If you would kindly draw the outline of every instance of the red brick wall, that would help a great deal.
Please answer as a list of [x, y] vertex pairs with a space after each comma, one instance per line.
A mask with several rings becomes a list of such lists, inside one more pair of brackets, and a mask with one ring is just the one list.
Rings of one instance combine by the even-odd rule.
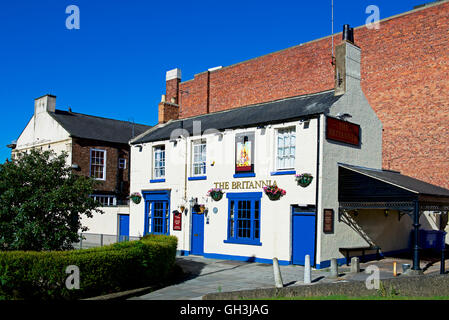
[[[383, 168], [399, 170], [403, 173], [434, 184], [449, 188], [449, 33], [449, 2], [438, 5], [383, 21], [379, 30], [372, 30], [362, 27], [355, 30], [355, 43], [362, 48], [362, 87], [371, 105], [377, 113], [384, 126], [383, 139]], [[192, 80], [180, 83], [180, 89], [188, 92], [180, 96], [180, 118], [206, 113], [209, 105], [209, 111], [213, 112], [293, 96], [323, 91], [333, 88], [333, 69], [330, 63], [331, 55], [331, 37], [287, 49], [212, 72], [208, 83], [207, 72], [199, 74]], [[342, 36], [336, 36], [336, 45]]]
[[[97, 149], [106, 150], [106, 181], [99, 181], [96, 192], [113, 193], [119, 195], [119, 199], [129, 195], [129, 146], [117, 144], [109, 144], [108, 142], [80, 139], [73, 139], [72, 146], [72, 164], [79, 164], [80, 170], [74, 172], [88, 177], [90, 174], [90, 149]], [[126, 158], [126, 169], [118, 169], [118, 158]], [[119, 192], [121, 183], [123, 184], [122, 193]]]
[[167, 102], [171, 102], [173, 97], [175, 100], [176, 105], [178, 102], [178, 96], [180, 79], [176, 78], [168, 81], [166, 81], [166, 100]]
[[158, 122], [161, 123], [165, 123], [169, 121], [170, 120], [178, 119], [179, 115], [179, 106], [175, 104], [165, 102], [161, 102], [159, 103], [158, 118]]

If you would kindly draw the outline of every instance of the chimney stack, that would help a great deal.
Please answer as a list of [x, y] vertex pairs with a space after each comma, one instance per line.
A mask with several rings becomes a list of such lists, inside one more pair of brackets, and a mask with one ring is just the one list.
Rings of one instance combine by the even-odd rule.
[[336, 54], [335, 73], [335, 95], [342, 95], [354, 88], [360, 88], [361, 76], [361, 49], [354, 44], [354, 30], [348, 25], [344, 25], [343, 30], [342, 43], [336, 47], [335, 54]]
[[34, 110], [34, 114], [37, 115], [44, 112], [55, 112], [56, 98], [57, 97], [52, 95], [48, 94], [43, 96], [36, 99], [35, 98]]
[[166, 72], [166, 94], [162, 96], [161, 101], [159, 104], [158, 123], [165, 123], [171, 120], [175, 120], [179, 118], [179, 85], [181, 81], [181, 70], [177, 68]]
[[181, 71], [179, 68], [175, 68], [166, 72], [166, 100], [171, 102], [173, 97], [175, 101], [174, 103], [177, 104], [180, 102], [178, 101], [179, 95], [179, 84], [181, 81]]

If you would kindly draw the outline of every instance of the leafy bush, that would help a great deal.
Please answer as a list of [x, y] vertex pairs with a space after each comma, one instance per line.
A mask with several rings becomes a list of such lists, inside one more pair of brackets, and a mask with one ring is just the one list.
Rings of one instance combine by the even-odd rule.
[[[172, 236], [153, 236], [137, 241], [124, 242], [102, 247], [82, 250], [37, 252], [31, 251], [14, 251], [0, 252], [0, 299], [32, 299], [47, 300], [60, 299], [70, 300], [84, 298], [147, 286], [159, 283], [167, 279], [175, 263], [177, 238]], [[80, 289], [67, 289], [65, 283], [68, 276], [66, 269], [70, 264], [78, 267], [80, 271]]]
[[103, 213], [99, 208], [100, 204], [90, 197], [97, 183], [94, 179], [76, 174], [66, 163], [67, 153], [59, 155], [50, 150], [46, 151], [32, 150], [31, 152], [21, 154], [14, 160], [0, 165], [0, 249], [9, 251], [24, 250], [40, 251], [47, 250], [64, 250], [73, 249], [72, 243], [80, 241], [78, 232], [87, 230], [81, 223], [82, 216], [92, 217], [94, 213]]

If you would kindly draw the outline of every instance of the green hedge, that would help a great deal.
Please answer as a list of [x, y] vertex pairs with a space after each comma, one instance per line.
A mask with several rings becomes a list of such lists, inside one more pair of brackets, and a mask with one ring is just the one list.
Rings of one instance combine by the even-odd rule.
[[[0, 252], [0, 300], [23, 299], [37, 299], [41, 300], [64, 299], [68, 300], [91, 297], [130, 289], [143, 287], [162, 282], [167, 279], [175, 263], [177, 238], [172, 236], [146, 236], [141, 240], [118, 243], [98, 248], [80, 250], [39, 252], [22, 251]], [[68, 265], [74, 265], [80, 268], [80, 289], [67, 290], [65, 283], [68, 276], [65, 271]]]

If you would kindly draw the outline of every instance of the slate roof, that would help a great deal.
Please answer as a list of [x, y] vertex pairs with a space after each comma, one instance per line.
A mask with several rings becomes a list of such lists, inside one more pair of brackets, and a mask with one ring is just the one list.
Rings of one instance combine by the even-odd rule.
[[56, 110], [48, 113], [73, 137], [89, 139], [117, 143], [128, 144], [129, 140], [151, 128], [150, 126], [139, 124], [134, 124], [130, 122], [105, 118], [89, 115], [66, 111], [60, 110]]
[[410, 191], [419, 194], [425, 195], [438, 196], [449, 197], [449, 190], [405, 175], [400, 174], [399, 172], [386, 170], [374, 169], [355, 166], [343, 164], [338, 164], [342, 167], [359, 173], [384, 182]]
[[227, 110], [169, 122], [165, 125], [155, 129], [131, 142], [133, 144], [165, 140], [170, 139], [171, 133], [177, 129], [184, 129], [188, 131], [190, 135], [193, 135], [193, 121], [201, 121], [201, 133], [209, 129], [221, 130], [247, 127], [303, 118], [307, 116], [325, 113], [341, 96], [335, 96], [333, 90], [316, 94], [299, 96], [291, 98]]

